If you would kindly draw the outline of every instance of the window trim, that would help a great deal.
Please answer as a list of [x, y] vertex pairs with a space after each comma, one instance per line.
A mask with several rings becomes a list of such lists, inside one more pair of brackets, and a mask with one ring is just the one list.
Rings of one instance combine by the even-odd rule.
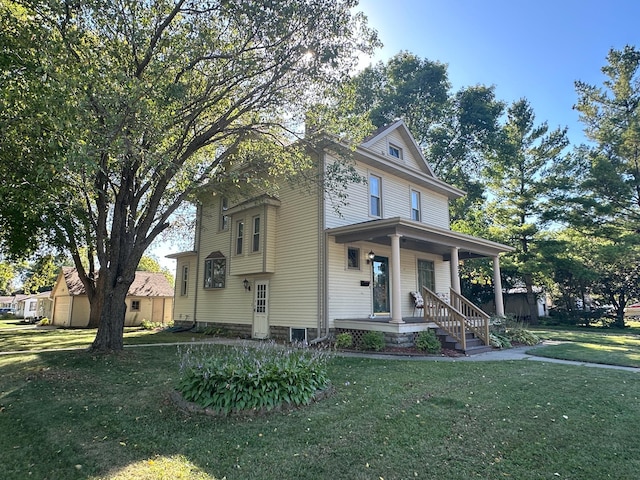
[[[260, 215], [257, 215], [252, 218], [252, 225], [251, 248], [251, 252], [256, 253], [261, 251], [261, 240], [260, 236], [261, 230], [261, 224], [262, 224]], [[256, 232], [256, 222], [258, 227]]]
[[[369, 196], [368, 194], [369, 202], [369, 216], [377, 218], [382, 218], [382, 177], [369, 172]], [[378, 189], [377, 190], [377, 197], [372, 193], [372, 189], [371, 180], [372, 178], [377, 180]], [[377, 205], [378, 213], [374, 213], [372, 208], [374, 197], [377, 201]]]
[[235, 239], [235, 255], [239, 256], [243, 254], [244, 234], [244, 219], [239, 219], [241, 220], [236, 221], [236, 225], [235, 232], [236, 232]]
[[[421, 198], [421, 194], [418, 190], [411, 188], [410, 191], [410, 216], [411, 220], [415, 221], [420, 222], [422, 221]], [[417, 209], [414, 208], [414, 193], [417, 200]], [[417, 214], [418, 219], [414, 218], [414, 213], [418, 213]]]
[[[421, 293], [420, 276], [421, 271], [420, 266], [421, 262], [429, 263], [431, 268], [427, 269], [428, 272], [430, 272], [430, 279], [429, 279], [432, 284], [431, 290], [435, 291], [436, 285], [436, 270], [435, 261], [431, 259], [425, 258], [416, 258], [416, 285], [420, 292]], [[427, 288], [430, 287], [426, 284]]]
[[[346, 263], [347, 270], [357, 270], [357, 271], [361, 270], [361, 256], [359, 247], [351, 246], [347, 246], [347, 250]], [[350, 261], [351, 257], [349, 251], [355, 251], [355, 265], [351, 266]]]
[[182, 270], [181, 287], [180, 296], [187, 296], [188, 290], [188, 285], [189, 265], [187, 264], [183, 265], [182, 266]]
[[230, 216], [224, 213], [229, 209], [228, 203], [228, 199], [225, 197], [221, 197], [220, 206], [220, 218], [219, 231], [228, 231], [229, 227]]
[[[399, 160], [403, 160], [403, 149], [397, 145], [393, 143], [389, 142], [388, 144], [388, 148], [387, 152], [390, 157], [395, 158]], [[397, 156], [393, 153], [391, 152], [395, 151], [399, 154]]]
[[[303, 327], [304, 328], [296, 327], [290, 327], [289, 332], [289, 339], [290, 343], [293, 343], [294, 341], [301, 342], [306, 345], [308, 336], [307, 333], [307, 328]], [[304, 331], [304, 338], [301, 340], [294, 340], [294, 330], [299, 332], [297, 333], [302, 333], [299, 331]]]
[[223, 289], [226, 285], [226, 258], [216, 257], [214, 258], [206, 258], [204, 263], [203, 276], [203, 289], [210, 290]]

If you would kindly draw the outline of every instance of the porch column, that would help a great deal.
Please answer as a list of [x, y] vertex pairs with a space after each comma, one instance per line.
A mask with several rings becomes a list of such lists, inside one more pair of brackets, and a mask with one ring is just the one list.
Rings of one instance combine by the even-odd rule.
[[456, 293], [461, 294], [461, 289], [459, 271], [459, 260], [458, 247], [451, 247], [450, 271], [451, 281], [451, 287]]
[[392, 234], [388, 236], [391, 238], [391, 266], [392, 274], [390, 279], [392, 292], [391, 299], [391, 318], [390, 323], [404, 323], [402, 316], [401, 287], [401, 282], [400, 278], [401, 274], [400, 257], [400, 234]]
[[493, 276], [494, 292], [496, 312], [496, 316], [504, 316], [504, 305], [503, 301], [501, 280], [500, 267], [499, 256], [497, 255], [493, 257]]

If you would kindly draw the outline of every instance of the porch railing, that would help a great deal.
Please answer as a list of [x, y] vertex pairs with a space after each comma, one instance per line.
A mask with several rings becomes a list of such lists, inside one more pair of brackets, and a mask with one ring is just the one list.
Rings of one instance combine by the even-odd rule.
[[424, 312], [424, 320], [433, 321], [450, 336], [453, 337], [463, 350], [466, 350], [466, 324], [464, 315], [447, 302], [440, 298], [437, 294], [423, 286]]
[[489, 316], [464, 297], [452, 290], [450, 294], [451, 303], [448, 303], [435, 293], [427, 288], [423, 286], [424, 312], [425, 320], [432, 321], [445, 331], [449, 336], [453, 337], [463, 350], [466, 350], [466, 332], [473, 332], [477, 338], [481, 339], [485, 345], [489, 345]]
[[457, 310], [462, 313], [465, 318], [465, 322], [468, 330], [472, 331], [476, 336], [482, 340], [485, 345], [490, 345], [489, 331], [490, 321], [490, 316], [480, 309], [467, 299], [453, 290], [452, 288], [450, 291], [451, 305]]

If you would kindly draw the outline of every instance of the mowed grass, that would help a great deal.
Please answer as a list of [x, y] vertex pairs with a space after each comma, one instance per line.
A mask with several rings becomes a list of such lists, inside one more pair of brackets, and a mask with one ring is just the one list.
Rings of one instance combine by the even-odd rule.
[[[220, 418], [182, 413], [168, 400], [179, 376], [177, 347], [157, 346], [139, 349], [132, 348], [117, 356], [94, 356], [77, 351], [0, 356], [0, 478], [121, 480], [128, 479], [464, 479], [556, 479], [636, 479], [640, 470], [640, 444], [637, 426], [640, 422], [640, 384], [637, 373], [529, 361], [473, 362], [378, 360], [370, 358], [334, 357], [328, 366], [336, 394], [320, 402], [301, 409], [255, 417]], [[211, 345], [212, 354], [222, 347]]]
[[640, 368], [640, 335], [637, 328], [622, 330], [614, 330], [598, 328], [577, 328], [566, 329], [557, 327], [555, 328], [536, 328], [532, 331], [542, 339], [557, 341], [558, 344], [532, 348], [529, 352], [538, 356], [568, 360], [634, 367]]
[[[21, 351], [35, 351], [53, 349], [86, 349], [91, 345], [96, 336], [97, 329], [59, 329], [46, 327], [22, 326], [17, 325], [13, 328], [8, 328], [0, 331], [0, 352]], [[175, 333], [164, 330], [147, 330], [136, 327], [126, 327], [124, 333], [124, 345], [131, 345], [186, 342], [194, 340], [200, 340], [208, 338], [202, 334], [189, 332]]]

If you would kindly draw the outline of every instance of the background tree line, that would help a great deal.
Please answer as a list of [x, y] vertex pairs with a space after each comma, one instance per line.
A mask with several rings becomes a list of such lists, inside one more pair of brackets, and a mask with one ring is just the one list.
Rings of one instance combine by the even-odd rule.
[[[399, 117], [404, 119], [439, 177], [468, 192], [468, 196], [451, 206], [452, 229], [495, 240], [513, 246], [516, 250], [502, 259], [503, 287], [525, 287], [533, 321], [537, 320], [536, 285], [551, 292], [557, 305], [570, 313], [589, 299], [614, 306], [617, 326], [624, 326], [624, 308], [629, 302], [640, 298], [639, 258], [640, 208], [640, 125], [639, 120], [640, 80], [638, 73], [640, 53], [633, 45], [620, 51], [611, 50], [602, 69], [607, 80], [599, 87], [576, 81], [576, 104], [590, 144], [569, 146], [566, 127], [551, 128], [546, 121], [537, 122], [533, 108], [525, 98], [508, 105], [495, 98], [493, 87], [478, 85], [452, 92], [445, 65], [403, 51], [387, 61], [371, 66], [353, 78], [350, 86], [355, 92], [359, 109], [377, 128]], [[465, 293], [479, 304], [492, 298], [490, 265], [482, 261], [466, 261], [462, 271]]]

